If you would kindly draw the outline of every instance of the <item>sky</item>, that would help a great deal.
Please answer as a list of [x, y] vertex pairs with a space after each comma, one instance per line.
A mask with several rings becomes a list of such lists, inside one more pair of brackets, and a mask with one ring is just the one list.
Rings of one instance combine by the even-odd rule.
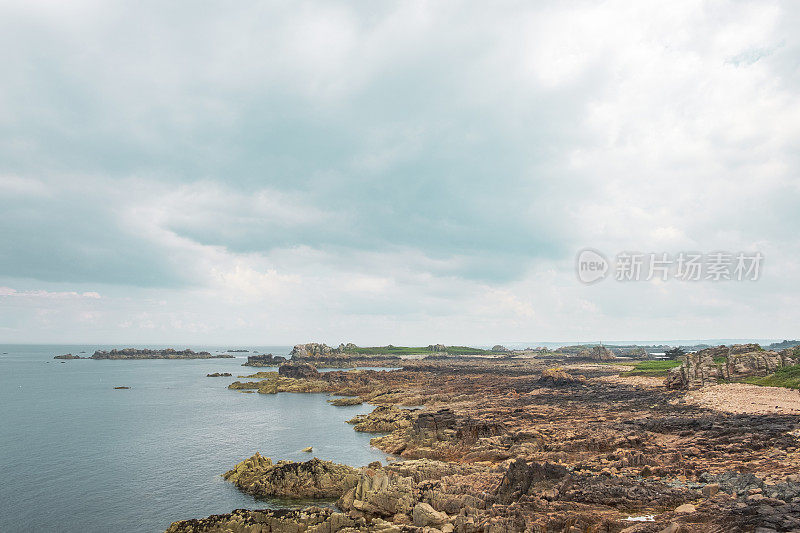
[[[0, 12], [0, 342], [40, 343], [291, 344], [307, 342], [374, 344], [470, 344], [617, 339], [799, 338], [800, 309], [800, 4], [768, 1], [582, 2], [204, 2], [5, 1]], [[576, 255], [588, 247], [612, 260], [621, 253], [757, 252], [764, 256], [758, 280], [615, 280], [614, 275], [588, 286], [576, 277]]]

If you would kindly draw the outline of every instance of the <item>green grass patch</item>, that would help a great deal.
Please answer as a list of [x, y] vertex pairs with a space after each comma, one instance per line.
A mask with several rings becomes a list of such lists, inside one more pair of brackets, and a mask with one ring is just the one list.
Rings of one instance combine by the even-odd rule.
[[676, 360], [656, 360], [652, 361], [643, 361], [636, 364], [633, 370], [621, 373], [620, 376], [666, 376], [670, 370], [679, 366], [680, 366], [681, 362]]
[[773, 374], [762, 377], [755, 377], [745, 378], [744, 382], [756, 385], [782, 387], [794, 389], [800, 389], [800, 365], [796, 365], [781, 368]]

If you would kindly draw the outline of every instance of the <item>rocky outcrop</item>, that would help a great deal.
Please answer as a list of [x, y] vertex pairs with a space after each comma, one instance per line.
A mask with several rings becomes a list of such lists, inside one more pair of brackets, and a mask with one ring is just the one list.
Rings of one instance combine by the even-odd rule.
[[588, 359], [595, 361], [608, 361], [613, 360], [616, 358], [610, 350], [604, 346], [594, 346], [589, 349], [584, 350], [577, 355], [581, 358]]
[[68, 354], [58, 355], [54, 357], [54, 359], [59, 360], [69, 360], [82, 359], [86, 359], [86, 357], [77, 356], [70, 353]]
[[[173, 525], [173, 531], [360, 531], [447, 532], [597, 531], [651, 533], [666, 531], [792, 531], [800, 528], [800, 499], [795, 472], [800, 471], [800, 430], [796, 414], [738, 415], [703, 408], [681, 401], [685, 395], [620, 375], [616, 365], [571, 364], [554, 355], [565, 374], [585, 374], [585, 382], [564, 387], [540, 377], [553, 362], [533, 359], [463, 358], [434, 361], [404, 361], [402, 370], [326, 372], [309, 379], [282, 376], [275, 372], [260, 372], [248, 377], [258, 381], [235, 384], [231, 387], [262, 391], [320, 391], [377, 403], [374, 412], [350, 420], [361, 431], [390, 432], [371, 439], [373, 446], [394, 455], [385, 466], [376, 462], [354, 471], [349, 485], [336, 502], [343, 514], [311, 507], [301, 511], [241, 511]], [[276, 486], [314, 486], [312, 481], [283, 482], [278, 480], [308, 478], [291, 473], [299, 467], [286, 467], [287, 474], [271, 473], [277, 465], [262, 460], [257, 467], [240, 467], [240, 483], [256, 491], [277, 492]], [[704, 354], [721, 366], [739, 356], [775, 357], [750, 347]], [[654, 515], [653, 522], [637, 523], [624, 520], [636, 515]], [[401, 409], [397, 406], [425, 406], [420, 409]]]
[[358, 415], [347, 422], [353, 425], [355, 430], [360, 432], [379, 433], [389, 433], [398, 429], [403, 429], [411, 426], [411, 422], [414, 417], [415, 413], [409, 410], [390, 405], [391, 406], [377, 406], [371, 413], [364, 415]]
[[248, 361], [241, 366], [262, 367], [274, 367], [286, 362], [287, 358], [280, 356], [276, 356], [270, 353], [261, 355], [248, 356], [247, 360]]
[[714, 384], [722, 380], [734, 381], [753, 376], [765, 376], [785, 366], [798, 364], [798, 360], [791, 349], [779, 352], [763, 350], [758, 344], [742, 344], [729, 347], [723, 345], [684, 355], [681, 366], [672, 370], [666, 379], [665, 384], [668, 389], [676, 390], [697, 388], [710, 384]]
[[439, 353], [443, 353], [447, 352], [447, 348], [445, 345], [441, 344], [434, 344], [429, 346], [426, 348], [430, 351]]
[[278, 372], [279, 376], [300, 379], [313, 379], [318, 377], [319, 373], [315, 366], [309, 363], [289, 362], [290, 363], [285, 363], [280, 366]]
[[206, 351], [197, 352], [187, 349], [179, 351], [169, 348], [161, 350], [143, 349], [126, 348], [124, 349], [113, 349], [109, 351], [96, 351], [91, 357], [91, 359], [100, 360], [106, 359], [119, 360], [142, 359], [201, 359], [224, 358], [234, 358], [235, 356], [227, 354], [220, 354], [214, 355]]
[[538, 379], [538, 383], [548, 385], [553, 385], [558, 386], [579, 384], [583, 384], [587, 381], [584, 375], [572, 375], [559, 368], [549, 368], [542, 371], [540, 378]]
[[349, 406], [360, 405], [364, 402], [361, 398], [356, 396], [357, 397], [344, 397], [328, 400], [329, 403], [334, 406]]
[[304, 344], [299, 344], [294, 346], [290, 354], [291, 359], [313, 359], [328, 358], [336, 354], [334, 349], [323, 343], [308, 343]]
[[394, 517], [399, 514], [409, 516], [417, 500], [414, 481], [409, 477], [402, 476], [390, 471], [367, 469], [360, 477], [355, 487], [347, 492], [337, 503], [340, 508], [347, 511], [353, 510], [379, 517]]
[[231, 470], [225, 473], [223, 477], [237, 486], [240, 490], [261, 498], [278, 496], [292, 498], [338, 498], [357, 484], [359, 477], [357, 470], [349, 466], [320, 460], [315, 458], [305, 462], [279, 461], [277, 464], [257, 453], [255, 455], [239, 463]]
[[345, 514], [329, 508], [309, 507], [300, 510], [280, 509], [245, 510], [241, 509], [223, 515], [213, 515], [207, 518], [186, 520], [173, 523], [165, 533], [252, 533], [256, 532], [271, 533], [329, 533], [341, 531], [359, 531], [393, 533], [401, 531], [382, 519], [352, 518]]
[[217, 372], [213, 373], [210, 373], [205, 376], [207, 377], [230, 377], [233, 375], [230, 373], [222, 373]]
[[568, 472], [564, 466], [551, 464], [547, 462], [542, 464], [535, 462], [527, 463], [521, 459], [511, 462], [496, 491], [495, 496], [500, 503], [507, 503], [518, 500], [524, 495], [533, 493], [540, 488], [541, 482], [549, 482], [560, 480], [566, 476]]

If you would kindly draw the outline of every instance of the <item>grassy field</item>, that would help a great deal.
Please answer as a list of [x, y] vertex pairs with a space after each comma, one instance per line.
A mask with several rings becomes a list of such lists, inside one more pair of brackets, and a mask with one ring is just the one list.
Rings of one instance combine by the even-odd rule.
[[757, 385], [782, 387], [796, 389], [800, 389], [800, 365], [795, 365], [782, 368], [777, 371], [773, 374], [763, 377], [753, 377], [745, 379], [744, 382]]
[[621, 375], [628, 376], [652, 376], [656, 377], [661, 376], [666, 376], [671, 369], [680, 366], [680, 361], [674, 360], [655, 360], [653, 361], [643, 361], [636, 364], [633, 370], [621, 373]]
[[[395, 355], [397, 356], [408, 355], [431, 354], [432, 352], [426, 347], [383, 346], [385, 347], [358, 347], [347, 352], [362, 355]], [[446, 350], [449, 355], [482, 355], [501, 354], [505, 352], [495, 352], [488, 350], [463, 346], [447, 346]]]

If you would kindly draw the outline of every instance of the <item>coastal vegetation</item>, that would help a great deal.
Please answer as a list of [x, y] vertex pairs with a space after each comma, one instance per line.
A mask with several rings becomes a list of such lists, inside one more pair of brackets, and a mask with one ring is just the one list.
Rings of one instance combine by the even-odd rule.
[[800, 365], [794, 365], [781, 368], [772, 374], [764, 377], [752, 377], [742, 380], [746, 383], [763, 386], [784, 387], [794, 389], [800, 389]]
[[629, 376], [649, 376], [653, 377], [662, 376], [666, 376], [670, 370], [680, 366], [682, 362], [675, 360], [649, 360], [647, 361], [642, 361], [637, 363], [632, 370], [622, 373], [622, 375]]

